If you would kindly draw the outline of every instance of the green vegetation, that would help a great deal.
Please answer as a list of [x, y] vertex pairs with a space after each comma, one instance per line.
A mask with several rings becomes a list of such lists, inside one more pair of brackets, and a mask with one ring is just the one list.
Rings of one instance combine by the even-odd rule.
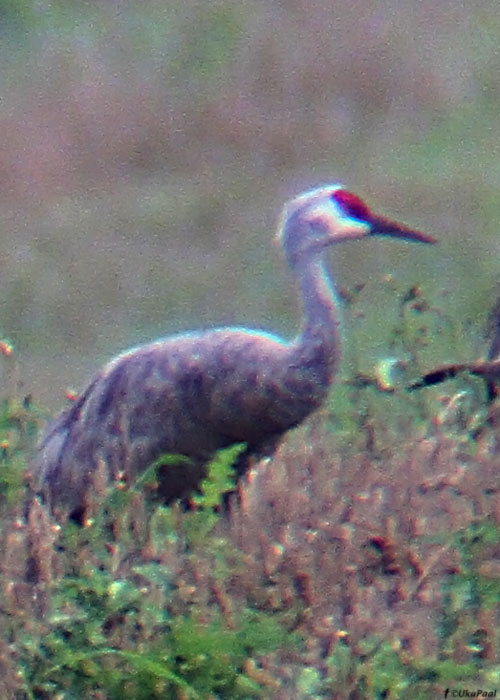
[[[17, 698], [93, 698], [96, 691], [109, 700], [122, 698], [125, 692], [139, 700], [158, 698], [259, 698], [269, 696], [264, 687], [245, 673], [245, 667], [252, 658], [297, 645], [299, 637], [291, 633], [281, 615], [248, 607], [230, 612], [217, 604], [200, 605], [193, 602], [181, 613], [170, 610], [172, 590], [180, 585], [173, 569], [153, 558], [124, 564], [127, 556], [149, 546], [161, 551], [169, 542], [196, 567], [195, 547], [210, 549], [215, 575], [213, 586], [222, 585], [223, 578], [242, 566], [234, 562], [242, 558], [229, 543], [213, 533], [221, 509], [224, 492], [233, 487], [231, 464], [244, 446], [236, 446], [218, 454], [209, 466], [200, 494], [194, 497], [196, 510], [183, 514], [176, 509], [157, 507], [149, 524], [142, 521], [140, 533], [131, 526], [134, 494], [138, 491], [112, 493], [96, 520], [84, 529], [68, 522], [56, 543], [59, 562], [66, 570], [65, 576], [50, 579], [51, 602], [46, 615], [38, 620], [31, 619], [26, 628], [10, 619], [8, 628], [15, 639], [15, 655], [19, 686]], [[45, 593], [52, 573], [46, 570], [44, 583]], [[13, 500], [10, 485], [6, 502]]]
[[[90, 698], [97, 689], [111, 700], [121, 698], [126, 691], [139, 700], [158, 698], [259, 698], [265, 696], [265, 689], [248, 677], [243, 670], [245, 661], [255, 655], [269, 653], [290, 642], [283, 626], [264, 613], [246, 611], [234, 619], [234, 625], [229, 629], [221, 615], [214, 614], [209, 622], [199, 620], [197, 611], [170, 618], [163, 609], [152, 607], [151, 601], [144, 593], [145, 572], [141, 570], [142, 588], [130, 582], [117, 580], [107, 571], [94, 571], [86, 578], [67, 578], [55, 590], [54, 605], [63, 612], [52, 616], [48, 623], [49, 632], [40, 639], [20, 637], [18, 647], [24, 690], [28, 697], [69, 697]], [[143, 630], [150, 639], [141, 639]], [[159, 572], [155, 572], [154, 579], [157, 584]], [[168, 577], [162, 584], [168, 585]]]
[[[33, 502], [24, 524], [25, 466], [41, 421], [41, 411], [28, 399], [5, 398], [0, 415], [2, 447], [1, 511], [4, 552], [0, 580], [4, 603], [0, 612], [6, 671], [0, 685], [2, 697], [20, 700], [120, 699], [126, 693], [139, 700], [165, 698], [193, 700], [275, 698], [293, 688], [297, 698], [347, 697], [352, 692], [371, 698], [425, 698], [453, 685], [493, 688], [500, 678], [498, 618], [500, 611], [500, 573], [497, 562], [500, 532], [495, 513], [497, 487], [488, 474], [496, 473], [496, 449], [485, 448], [492, 438], [480, 385], [470, 384], [472, 401], [456, 410], [444, 404], [443, 415], [431, 414], [435, 393], [406, 395], [407, 367], [419, 366], [419, 354], [443, 320], [421, 292], [393, 290], [396, 304], [390, 351], [395, 360], [386, 368], [352, 369], [334, 389], [337, 413], [325, 422], [320, 444], [302, 428], [288, 439], [289, 445], [243, 487], [239, 486], [227, 514], [227, 494], [235, 489], [232, 465], [246, 447], [240, 444], [216, 454], [188, 509], [158, 505], [151, 498], [159, 472], [179, 463], [180, 455], [164, 455], [130, 488], [115, 484], [84, 528], [69, 522], [60, 527], [41, 504]], [[388, 509], [378, 514], [379, 494], [398, 483]], [[342, 552], [334, 545], [344, 527], [352, 528]], [[306, 488], [293, 486], [305, 467], [310, 471]], [[366, 592], [371, 591], [374, 607], [365, 621]], [[431, 518], [441, 518], [441, 529], [424, 525]], [[484, 423], [482, 432], [471, 432], [471, 421]], [[350, 504], [350, 521], [346, 524], [343, 503]], [[342, 456], [337, 474], [331, 460], [338, 460], [336, 449]], [[463, 459], [473, 483], [464, 480]], [[6, 357], [15, 375], [15, 356]], [[429, 461], [426, 444], [436, 446]], [[350, 306], [353, 319], [361, 301]], [[471, 503], [484, 514], [473, 516]], [[360, 491], [359, 458], [364, 489]], [[329, 501], [330, 483], [336, 496]], [[412, 505], [412, 492], [420, 499]]]
[[[443, 362], [468, 361], [486, 353], [481, 328], [496, 294], [500, 205], [497, 179], [500, 104], [498, 52], [500, 25], [497, 1], [448, 5], [433, 2], [372, 4], [291, 2], [250, 3], [239, 0], [126, 1], [6, 0], [0, 3], [2, 101], [0, 329], [13, 339], [23, 364], [20, 371], [10, 344], [0, 340], [0, 700], [228, 699], [331, 700], [443, 697], [446, 687], [500, 688], [499, 452], [497, 405], [485, 405], [483, 381], [465, 376], [410, 396], [404, 388], [420, 374]], [[37, 401], [59, 411], [67, 385], [80, 386], [101, 361], [130, 345], [181, 329], [236, 322], [293, 335], [298, 323], [291, 279], [268, 247], [281, 202], [298, 189], [330, 180], [344, 182], [376, 208], [435, 235], [440, 243], [431, 251], [409, 246], [359, 243], [336, 252], [332, 266], [346, 302], [346, 332], [341, 373], [328, 406], [307, 425], [290, 434], [271, 461], [260, 463], [224, 516], [221, 505], [234, 480], [231, 467], [242, 446], [216, 456], [190, 510], [151, 501], [158, 469], [169, 470], [167, 455], [131, 488], [111, 487], [85, 528], [56, 523], [43, 504], [25, 505], [27, 468], [44, 414]]]

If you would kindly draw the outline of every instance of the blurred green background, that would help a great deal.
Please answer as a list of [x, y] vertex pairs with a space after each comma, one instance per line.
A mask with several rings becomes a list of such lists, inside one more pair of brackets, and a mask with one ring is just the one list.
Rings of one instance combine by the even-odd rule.
[[[448, 316], [468, 320], [478, 338], [497, 289], [500, 206], [500, 15], [496, 0], [462, 4], [452, 0], [327, 1], [323, 0], [100, 0], [86, 1], [3, 0], [0, 4], [0, 215], [2, 242], [0, 261], [0, 333], [14, 342], [25, 390], [54, 410], [62, 405], [67, 387], [81, 387], [96, 367], [123, 349], [179, 330], [237, 323], [293, 335], [299, 311], [291, 278], [270, 242], [283, 201], [303, 189], [325, 182], [342, 182], [380, 211], [437, 236], [441, 244], [434, 248], [381, 240], [342, 246], [331, 253], [332, 269], [342, 287], [364, 282], [366, 327], [363, 343], [368, 363], [383, 354], [390, 297], [381, 278], [392, 273], [402, 287], [419, 282]], [[466, 359], [474, 345], [457, 342], [430, 343], [428, 362]]]

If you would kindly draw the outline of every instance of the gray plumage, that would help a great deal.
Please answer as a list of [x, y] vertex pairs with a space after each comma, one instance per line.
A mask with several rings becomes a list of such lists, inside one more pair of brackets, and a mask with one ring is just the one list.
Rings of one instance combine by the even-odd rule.
[[192, 459], [194, 467], [162, 468], [162, 496], [167, 502], [188, 495], [204, 476], [204, 464], [216, 450], [237, 442], [247, 442], [251, 451], [259, 451], [272, 444], [286, 431], [299, 424], [325, 400], [340, 358], [338, 300], [325, 268], [324, 250], [333, 243], [379, 234], [426, 242], [435, 242], [429, 236], [373, 214], [361, 200], [336, 184], [309, 191], [292, 200], [284, 209], [277, 236], [289, 265], [300, 284], [304, 315], [303, 327], [295, 340], [289, 343], [271, 335], [238, 328], [226, 328], [168, 338], [129, 351], [112, 360], [95, 377], [75, 402], [49, 427], [41, 443], [33, 468], [35, 487], [58, 514], [81, 514], [97, 467], [104, 467], [109, 480], [125, 478], [130, 483], [163, 453], [184, 454]]

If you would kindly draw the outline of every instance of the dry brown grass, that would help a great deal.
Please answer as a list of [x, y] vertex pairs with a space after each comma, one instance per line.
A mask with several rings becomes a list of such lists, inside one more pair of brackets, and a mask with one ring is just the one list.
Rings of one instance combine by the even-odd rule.
[[[24, 686], [35, 688], [35, 697], [48, 697], [28, 664], [43, 665], [54, 653], [54, 635], [65, 635], [76, 659], [81, 652], [74, 643], [77, 620], [90, 625], [84, 595], [95, 596], [99, 631], [95, 646], [123, 650], [150, 649], [165, 642], [167, 631], [177, 620], [194, 619], [208, 629], [220, 619], [226, 631], [240, 630], [242, 613], [269, 615], [296, 640], [263, 654], [254, 649], [240, 667], [241, 678], [252, 679], [261, 689], [248, 697], [296, 698], [359, 697], [409, 697], [415, 686], [423, 693], [440, 693], [453, 682], [486, 685], [498, 670], [500, 610], [496, 592], [500, 589], [498, 534], [500, 530], [500, 496], [498, 440], [494, 431], [485, 428], [476, 443], [441, 414], [428, 424], [414, 422], [405, 438], [378, 451], [340, 445], [336, 433], [318, 419], [287, 437], [275, 456], [258, 464], [240, 488], [228, 519], [208, 520], [208, 513], [150, 508], [142, 493], [121, 493], [114, 506], [97, 493], [94, 526], [65, 534], [36, 501], [32, 506], [26, 523], [20, 508], [11, 510], [4, 526], [1, 569], [4, 630], [4, 697], [25, 698]], [[71, 694], [67, 669], [63, 666], [51, 674]], [[130, 597], [121, 605], [118, 595], [123, 588]], [[364, 443], [363, 426], [354, 441]], [[393, 668], [388, 677], [384, 676], [384, 662]], [[376, 434], [379, 417], [372, 416]]]

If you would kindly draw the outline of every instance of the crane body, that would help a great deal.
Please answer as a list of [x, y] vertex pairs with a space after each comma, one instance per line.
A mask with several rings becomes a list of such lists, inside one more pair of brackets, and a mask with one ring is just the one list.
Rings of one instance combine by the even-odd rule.
[[161, 494], [166, 502], [188, 495], [204, 476], [204, 465], [216, 450], [240, 441], [248, 444], [250, 453], [274, 444], [283, 433], [299, 424], [325, 400], [340, 360], [339, 302], [325, 266], [324, 251], [333, 243], [375, 235], [385, 235], [423, 242], [435, 242], [432, 237], [372, 213], [362, 201], [339, 185], [329, 185], [302, 194], [286, 205], [276, 237], [300, 286], [304, 321], [298, 336], [289, 342], [269, 334], [240, 328], [225, 328], [170, 337], [124, 352], [99, 371], [84, 391], [48, 429], [40, 445], [33, 467], [36, 488], [56, 512], [82, 513], [96, 468], [104, 465], [110, 480], [125, 477], [130, 483], [162, 454], [182, 454], [192, 459], [195, 469], [165, 467]]

